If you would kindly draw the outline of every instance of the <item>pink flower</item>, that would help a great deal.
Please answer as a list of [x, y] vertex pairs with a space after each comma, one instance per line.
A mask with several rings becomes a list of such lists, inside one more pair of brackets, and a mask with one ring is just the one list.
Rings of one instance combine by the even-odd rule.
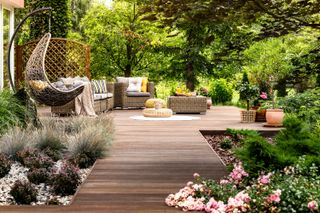
[[266, 93], [264, 92], [263, 91], [260, 95], [260, 98], [264, 99], [264, 100], [268, 98]]
[[318, 205], [317, 201], [313, 200], [308, 203], [308, 207], [311, 211], [316, 210], [318, 209]]
[[195, 179], [199, 178], [201, 176], [197, 173], [194, 173], [193, 176]]
[[220, 181], [220, 185], [224, 185], [230, 183], [229, 180], [223, 179], [221, 180]]
[[278, 190], [273, 191], [273, 194], [271, 194], [266, 198], [268, 199], [266, 199], [268, 203], [273, 203], [271, 202], [279, 203], [281, 199], [280, 198], [281, 194], [281, 190], [280, 189], [276, 189]]
[[265, 185], [269, 183], [270, 183], [270, 178], [272, 174], [273, 173], [268, 173], [267, 175], [263, 175], [258, 178], [258, 182], [263, 185]]
[[206, 205], [205, 207], [205, 211], [208, 213], [218, 213], [225, 212], [226, 210], [226, 205], [221, 201], [217, 201], [213, 198], [210, 198], [210, 199]]
[[249, 174], [245, 172], [243, 168], [241, 163], [237, 164], [239, 165], [235, 165], [234, 169], [232, 171], [229, 175], [235, 182], [235, 183], [239, 183], [243, 178], [243, 177], [247, 177], [248, 175]]

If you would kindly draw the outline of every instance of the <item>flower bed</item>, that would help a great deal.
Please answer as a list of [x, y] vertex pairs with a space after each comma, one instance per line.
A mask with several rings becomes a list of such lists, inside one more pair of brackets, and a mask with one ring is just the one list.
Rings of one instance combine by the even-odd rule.
[[[284, 123], [285, 128], [278, 133], [274, 139], [263, 133], [261, 137], [257, 132], [250, 130], [235, 130], [229, 129], [225, 132], [221, 131], [214, 136], [208, 137], [209, 143], [213, 144], [213, 148], [226, 164], [234, 162], [233, 169], [229, 176], [218, 181], [202, 178], [197, 174], [194, 175], [196, 181], [187, 183], [187, 185], [178, 192], [174, 194], [170, 194], [166, 199], [166, 205], [180, 208], [185, 211], [203, 211], [211, 213], [232, 212], [319, 212], [318, 204], [320, 201], [320, 192], [319, 188], [320, 182], [320, 147], [319, 142], [320, 134], [320, 125], [315, 128], [309, 128], [308, 124], [300, 120], [295, 115], [287, 117]], [[243, 160], [242, 164], [239, 159]], [[206, 134], [204, 130], [202, 133]]]
[[51, 118], [42, 120], [43, 127], [39, 129], [32, 127], [23, 128], [15, 127], [0, 137], [0, 205], [9, 205], [22, 204], [41, 205], [46, 204], [65, 205], [69, 204], [81, 184], [86, 178], [97, 158], [98, 159], [104, 157], [112, 138], [113, 129], [111, 117], [107, 116], [101, 116], [95, 119], [84, 117], [77, 117], [65, 119], [57, 119]]
[[230, 174], [226, 178], [222, 179], [218, 182], [213, 180], [208, 180], [201, 178], [199, 174], [194, 174], [194, 182], [188, 182], [185, 187], [175, 194], [170, 194], [165, 201], [168, 206], [180, 208], [184, 211], [204, 211], [210, 213], [237, 212], [319, 212], [318, 205], [320, 201], [320, 191], [318, 187], [320, 183], [320, 178], [318, 175], [319, 167], [314, 167], [308, 168], [304, 167], [304, 158], [301, 158], [299, 163], [293, 167], [288, 167], [281, 171], [272, 173], [262, 174], [257, 178], [251, 179], [246, 171], [245, 172], [241, 164], [236, 165]]

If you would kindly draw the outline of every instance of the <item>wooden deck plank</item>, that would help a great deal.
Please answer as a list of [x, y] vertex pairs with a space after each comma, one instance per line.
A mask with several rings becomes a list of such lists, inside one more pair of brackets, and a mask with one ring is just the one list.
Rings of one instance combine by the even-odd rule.
[[167, 195], [176, 191], [192, 178], [193, 172], [198, 172], [203, 176], [217, 179], [226, 174], [225, 168], [219, 159], [211, 149], [204, 139], [199, 130], [223, 130], [227, 128], [239, 128], [264, 129], [262, 123], [240, 124], [239, 110], [234, 107], [214, 107], [204, 115], [189, 115], [199, 117], [201, 120], [183, 121], [138, 121], [129, 118], [134, 115], [141, 115], [141, 110], [117, 110], [112, 112], [115, 125], [115, 139], [108, 157], [97, 161], [93, 170], [78, 192], [72, 205], [62, 207], [58, 206], [12, 206], [0, 207], [0, 212], [90, 212], [94, 213], [105, 212], [118, 213], [122, 212], [147, 213], [181, 212], [177, 209], [168, 207], [164, 204], [164, 200]]

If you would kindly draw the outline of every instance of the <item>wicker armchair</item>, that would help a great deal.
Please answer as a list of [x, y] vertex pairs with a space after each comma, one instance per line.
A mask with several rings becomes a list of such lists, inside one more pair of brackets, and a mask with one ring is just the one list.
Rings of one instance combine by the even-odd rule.
[[[112, 97], [110, 97], [98, 100], [94, 100], [94, 109], [97, 114], [107, 111], [112, 110], [114, 106], [114, 84], [112, 83], [108, 83], [107, 81], [107, 88], [108, 92], [112, 94]], [[60, 114], [66, 115], [70, 115], [74, 114], [75, 110], [75, 101], [73, 100], [68, 103], [62, 106], [57, 106], [51, 107], [51, 113], [53, 114], [62, 115]]]
[[149, 99], [154, 97], [154, 83], [152, 82], [148, 82], [147, 87], [147, 92], [127, 92], [128, 84], [129, 83], [116, 83], [118, 82], [114, 83], [114, 107], [128, 108], [129, 107], [139, 108], [144, 107], [144, 105], [145, 101]]

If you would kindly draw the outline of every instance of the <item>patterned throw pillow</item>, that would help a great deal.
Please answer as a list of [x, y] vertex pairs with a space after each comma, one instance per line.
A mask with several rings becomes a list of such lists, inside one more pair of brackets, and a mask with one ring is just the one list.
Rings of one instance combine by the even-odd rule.
[[93, 80], [92, 82], [92, 86], [95, 94], [107, 93], [107, 88], [106, 81], [104, 80]]

